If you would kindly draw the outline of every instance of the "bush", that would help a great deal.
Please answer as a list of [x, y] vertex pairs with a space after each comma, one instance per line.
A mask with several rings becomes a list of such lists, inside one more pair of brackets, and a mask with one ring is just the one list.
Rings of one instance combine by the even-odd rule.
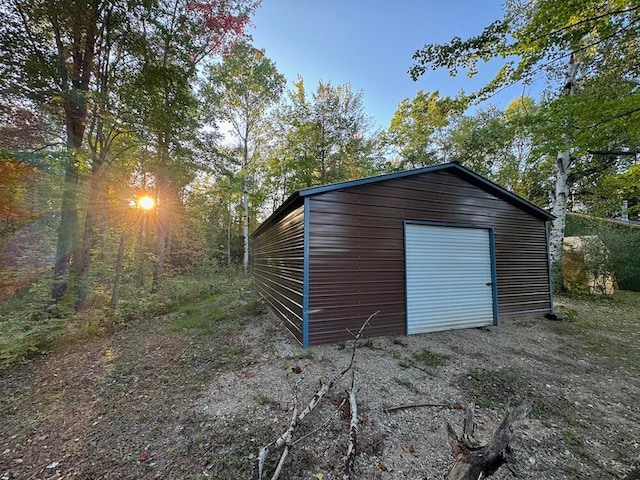
[[589, 218], [567, 215], [565, 236], [576, 236], [597, 235], [607, 248], [609, 255], [607, 261], [608, 267], [612, 270], [619, 285], [619, 289], [640, 291], [640, 257], [638, 253], [640, 249], [640, 229], [609, 222], [603, 219]]
[[52, 349], [58, 336], [64, 329], [66, 323], [64, 319], [55, 318], [42, 320], [34, 320], [28, 312], [17, 312], [8, 316], [4, 316], [0, 324], [0, 369], [18, 361], [22, 361], [35, 355], [45, 353]]

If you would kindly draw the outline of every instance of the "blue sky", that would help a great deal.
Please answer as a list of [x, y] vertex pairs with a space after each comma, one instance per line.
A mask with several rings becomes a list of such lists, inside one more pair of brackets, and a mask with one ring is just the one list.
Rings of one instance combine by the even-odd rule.
[[[480, 68], [480, 73], [471, 80], [463, 74], [450, 79], [445, 71], [429, 72], [414, 83], [406, 72], [412, 64], [411, 55], [426, 43], [447, 43], [454, 35], [464, 38], [480, 33], [485, 26], [502, 17], [502, 1], [495, 0], [264, 0], [253, 19], [255, 27], [250, 31], [256, 47], [266, 50], [266, 55], [275, 62], [280, 72], [287, 77], [289, 88], [299, 73], [303, 78], [308, 91], [314, 91], [320, 79], [330, 81], [334, 85], [350, 83], [353, 90], [362, 90], [367, 114], [372, 116], [378, 127], [387, 128], [399, 102], [404, 98], [412, 98], [419, 89], [426, 91], [440, 91], [441, 95], [455, 95], [459, 90], [474, 91], [490, 79], [495, 68]], [[492, 99], [491, 103], [504, 107], [513, 98], [523, 93], [522, 86], [514, 86]], [[493, 67], [500, 66], [495, 61]]]

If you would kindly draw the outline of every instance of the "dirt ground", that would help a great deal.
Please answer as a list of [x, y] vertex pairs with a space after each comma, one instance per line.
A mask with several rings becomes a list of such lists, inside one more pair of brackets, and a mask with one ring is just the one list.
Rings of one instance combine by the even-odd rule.
[[[348, 343], [302, 350], [270, 314], [250, 297], [229, 308], [228, 299], [215, 297], [161, 317], [141, 321], [88, 340], [63, 343], [55, 353], [0, 372], [0, 479], [102, 478], [107, 479], [248, 479], [259, 448], [274, 439], [288, 427], [294, 398], [302, 405], [310, 400], [319, 384], [347, 365], [351, 350]], [[447, 420], [460, 431], [464, 404], [475, 402], [479, 438], [484, 441], [497, 426], [507, 409], [528, 400], [534, 408], [528, 418], [517, 425], [514, 457], [491, 478], [598, 479], [622, 478], [640, 454], [640, 294], [608, 300], [561, 299], [557, 304], [567, 318], [559, 323], [541, 318], [510, 319], [497, 327], [444, 332], [408, 337], [388, 337], [360, 341], [354, 367], [360, 416], [359, 453], [355, 469], [355, 479], [441, 479], [453, 463], [445, 428]], [[350, 383], [350, 376], [332, 390], [328, 399], [304, 421], [296, 438], [304, 437], [293, 448], [282, 479], [342, 479], [343, 458], [347, 448], [349, 419], [345, 406], [339, 408]], [[417, 403], [446, 404], [387, 413], [388, 407]], [[206, 319], [190, 323], [190, 316]]]

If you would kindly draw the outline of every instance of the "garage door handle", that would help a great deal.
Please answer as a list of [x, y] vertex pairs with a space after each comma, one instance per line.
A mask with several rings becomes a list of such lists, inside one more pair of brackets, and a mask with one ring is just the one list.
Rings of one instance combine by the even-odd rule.
[[492, 282], [488, 282], [484, 285], [488, 286], [492, 286], [494, 284]]

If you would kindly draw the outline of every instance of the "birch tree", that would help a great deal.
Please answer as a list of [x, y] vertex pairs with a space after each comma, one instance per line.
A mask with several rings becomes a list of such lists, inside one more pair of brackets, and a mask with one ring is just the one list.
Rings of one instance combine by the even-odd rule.
[[231, 135], [238, 145], [241, 155], [242, 200], [243, 204], [243, 236], [244, 242], [243, 269], [246, 276], [249, 266], [249, 197], [250, 167], [256, 151], [259, 147], [259, 132], [268, 109], [279, 100], [286, 82], [284, 76], [279, 73], [274, 63], [266, 57], [264, 52], [255, 48], [246, 42], [240, 42], [233, 49], [230, 55], [226, 56], [221, 63], [209, 66], [207, 82], [202, 91], [205, 116], [211, 122], [227, 122], [230, 126]]
[[478, 64], [500, 57], [504, 64], [488, 84], [468, 97], [473, 101], [482, 101], [507, 86], [520, 82], [528, 83], [546, 77], [551, 86], [542, 105], [540, 130], [546, 129], [547, 137], [540, 143], [547, 148], [546, 155], [555, 157], [554, 187], [550, 193], [552, 209], [557, 218], [552, 227], [551, 240], [552, 260], [556, 263], [560, 256], [568, 194], [573, 184], [583, 178], [599, 174], [628, 158], [625, 153], [637, 148], [637, 138], [620, 128], [620, 123], [637, 124], [640, 117], [640, 65], [637, 61], [640, 26], [640, 5], [628, 0], [590, 0], [571, 2], [511, 0], [507, 2], [504, 17], [485, 28], [481, 34], [465, 40], [455, 36], [449, 44], [429, 44], [414, 54], [415, 63], [409, 72], [414, 80], [431, 70], [445, 68], [454, 76], [462, 70], [471, 76], [477, 74]]
[[372, 173], [379, 152], [378, 136], [376, 132], [372, 132], [371, 119], [365, 114], [362, 91], [353, 92], [349, 84], [334, 86], [329, 82], [319, 81], [317, 88], [310, 96], [307, 92], [303, 78], [299, 77], [280, 106], [275, 120], [280, 144], [274, 151], [276, 156], [271, 163], [273, 176], [281, 179], [281, 188], [287, 195], [298, 189], [312, 186], [358, 178]]

